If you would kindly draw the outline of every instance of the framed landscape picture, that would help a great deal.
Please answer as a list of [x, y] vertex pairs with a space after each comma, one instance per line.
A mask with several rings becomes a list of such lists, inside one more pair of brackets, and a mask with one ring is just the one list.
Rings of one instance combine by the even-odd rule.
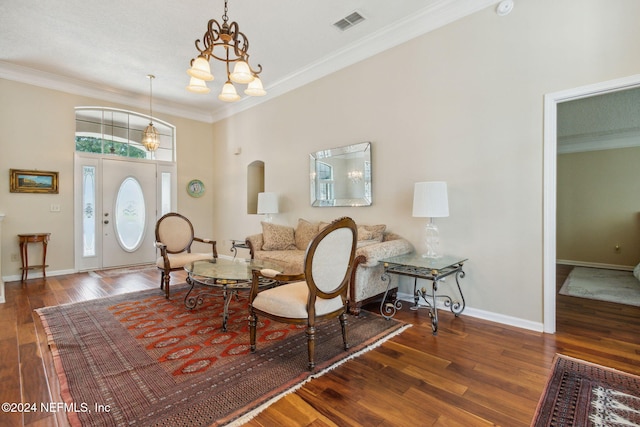
[[10, 169], [10, 192], [17, 193], [43, 193], [58, 194], [58, 172], [53, 172], [33, 170], [26, 170]]

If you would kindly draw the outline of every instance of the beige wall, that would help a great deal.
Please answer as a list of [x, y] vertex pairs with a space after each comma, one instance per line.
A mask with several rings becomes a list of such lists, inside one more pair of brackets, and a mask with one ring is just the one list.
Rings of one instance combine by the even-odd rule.
[[[614, 7], [605, 0], [519, 0], [510, 16], [499, 17], [489, 8], [242, 113], [212, 125], [161, 117], [178, 125], [180, 188], [193, 176], [204, 180], [208, 190], [204, 199], [190, 200], [181, 192], [181, 209], [209, 226], [218, 242], [260, 231], [260, 216], [246, 214], [246, 166], [257, 159], [265, 161], [265, 190], [279, 193], [282, 211], [274, 221], [294, 225], [298, 217], [317, 220], [349, 215], [361, 223], [383, 223], [418, 246], [424, 220], [410, 217], [414, 181], [445, 180], [449, 184], [450, 218], [437, 219], [445, 251], [469, 258], [463, 283], [468, 307], [535, 323], [542, 323], [543, 305], [542, 250], [543, 95], [549, 93], [636, 74], [640, 68], [637, 41], [640, 37], [640, 1], [617, 0]], [[52, 199], [9, 194], [6, 182], [9, 167], [59, 169], [64, 183], [72, 178], [73, 106], [105, 103], [1, 81], [0, 138], [1, 149], [0, 170], [0, 209], [8, 213], [3, 226], [3, 275], [17, 271], [8, 258], [14, 247], [15, 233], [36, 228], [44, 221], [62, 235], [54, 236], [52, 260], [54, 269], [72, 268], [72, 217], [47, 212]], [[372, 141], [374, 206], [364, 208], [312, 208], [309, 203], [308, 156], [313, 151], [365, 141]], [[67, 213], [72, 199], [71, 188], [65, 188], [57, 198]], [[218, 250], [227, 254], [226, 243]]]
[[557, 226], [557, 258], [563, 260], [591, 264], [601, 264], [625, 267], [632, 267], [640, 263], [640, 147], [558, 155]]
[[[259, 217], [238, 215], [244, 207], [246, 165], [257, 159], [265, 161], [265, 190], [280, 193], [282, 211], [274, 221], [294, 225], [298, 217], [324, 220], [348, 214], [361, 223], [384, 223], [419, 246], [423, 220], [411, 217], [413, 182], [428, 180], [446, 180], [449, 185], [450, 217], [437, 220], [446, 252], [469, 257], [463, 286], [469, 307], [541, 324], [543, 312], [542, 239], [543, 187], [543, 98], [544, 94], [636, 74], [640, 68], [636, 44], [640, 31], [635, 18], [640, 12], [640, 3], [632, 0], [616, 1], [616, 7], [602, 0], [556, 2], [552, 0], [520, 0], [510, 15], [500, 18], [490, 8], [355, 65], [215, 125], [216, 157], [221, 162], [215, 179], [229, 178], [215, 202], [215, 233], [218, 238], [240, 236], [260, 231]], [[374, 201], [370, 208], [310, 208], [307, 159], [309, 152], [364, 141], [372, 141]], [[243, 147], [240, 156], [232, 155], [235, 146]]]
[[[129, 107], [0, 79], [0, 200], [0, 213], [5, 213], [2, 237], [2, 273], [5, 277], [20, 276], [20, 260], [12, 261], [10, 256], [19, 254], [17, 239], [19, 233], [52, 232], [47, 258], [50, 272], [73, 271], [74, 265], [73, 180], [75, 121], [74, 107], [97, 105], [135, 110]], [[212, 237], [213, 229], [211, 218], [214, 194], [210, 159], [213, 155], [212, 140], [212, 125], [160, 114], [154, 114], [160, 119], [168, 121], [176, 126], [178, 150], [178, 204], [181, 211], [187, 212], [199, 233], [204, 237]], [[59, 171], [59, 194], [26, 194], [9, 192], [9, 172], [11, 168]], [[208, 190], [202, 198], [194, 199], [188, 196], [185, 189], [188, 181], [194, 178], [201, 179]], [[32, 244], [29, 250], [32, 257], [39, 257], [39, 248]], [[50, 212], [50, 205], [55, 203], [61, 205], [61, 212]]]

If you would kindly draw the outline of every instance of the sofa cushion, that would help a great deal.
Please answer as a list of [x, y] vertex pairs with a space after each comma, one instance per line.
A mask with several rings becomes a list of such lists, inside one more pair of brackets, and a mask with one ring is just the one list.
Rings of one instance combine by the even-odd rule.
[[305, 251], [297, 250], [268, 251], [258, 251], [254, 254], [255, 258], [260, 260], [269, 261], [279, 266], [283, 269], [282, 274], [290, 275], [301, 274], [304, 272], [304, 263]]
[[297, 249], [305, 251], [310, 242], [318, 233], [319, 223], [312, 223], [303, 219], [299, 219], [298, 224], [295, 230], [294, 238]]
[[262, 222], [263, 234], [263, 240], [264, 240], [262, 249], [267, 251], [274, 250], [288, 250], [297, 249], [294, 238], [294, 229], [291, 227], [280, 225], [264, 222]]

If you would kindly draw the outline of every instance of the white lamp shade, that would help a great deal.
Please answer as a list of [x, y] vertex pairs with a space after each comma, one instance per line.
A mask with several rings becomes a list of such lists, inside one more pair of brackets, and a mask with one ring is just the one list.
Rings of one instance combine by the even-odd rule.
[[257, 214], [267, 214], [278, 213], [278, 198], [276, 193], [270, 192], [263, 192], [258, 194]]
[[255, 79], [248, 65], [245, 61], [239, 61], [235, 64], [233, 72], [229, 76], [232, 81], [237, 83], [244, 84], [249, 83]]
[[255, 77], [253, 81], [250, 82], [244, 92], [246, 95], [253, 96], [262, 96], [266, 95], [266, 92], [263, 87], [261, 80], [257, 77]]
[[206, 81], [210, 81], [214, 80], [214, 76], [211, 74], [209, 62], [203, 57], [199, 55], [193, 62], [191, 67], [186, 71], [189, 75], [198, 79]]
[[413, 212], [413, 217], [427, 217], [431, 218], [442, 217], [449, 217], [447, 186], [446, 182], [420, 182], [415, 184], [414, 189]]
[[218, 96], [219, 99], [226, 102], [233, 102], [239, 100], [240, 96], [238, 95], [234, 86], [230, 81], [224, 84], [222, 91]]
[[194, 93], [201, 93], [205, 94], [210, 92], [210, 89], [206, 86], [206, 82], [203, 80], [194, 77], [190, 77], [190, 82], [186, 89], [191, 92]]

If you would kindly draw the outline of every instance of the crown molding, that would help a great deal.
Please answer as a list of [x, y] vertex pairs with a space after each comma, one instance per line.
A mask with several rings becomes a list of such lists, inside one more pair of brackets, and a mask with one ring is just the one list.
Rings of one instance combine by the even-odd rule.
[[627, 129], [614, 132], [605, 132], [566, 137], [558, 137], [557, 143], [558, 147], [557, 150], [558, 154], [564, 154], [606, 150], [613, 149], [630, 148], [640, 146], [640, 129]]
[[[100, 86], [94, 83], [71, 78], [18, 65], [0, 60], [0, 78], [72, 94], [125, 105], [143, 110], [148, 107], [148, 99], [141, 98], [140, 94], [126, 91], [119, 91], [113, 88]], [[204, 112], [193, 107], [165, 103], [155, 98], [153, 104], [154, 111], [204, 122], [212, 123], [212, 116], [210, 112]]]
[[[290, 74], [266, 87], [268, 94], [262, 97], [245, 98], [240, 102], [226, 105], [207, 111], [198, 108], [173, 103], [169, 104], [154, 98], [154, 111], [208, 123], [214, 123], [254, 107], [370, 57], [493, 5], [501, 0], [440, 0], [416, 14], [381, 29], [365, 39], [353, 43]], [[145, 101], [137, 94], [104, 87], [90, 82], [74, 79], [0, 61], [0, 78], [24, 83], [46, 88], [139, 108], [145, 108]]]
[[214, 122], [224, 119], [303, 86], [328, 75], [420, 36], [500, 2], [500, 0], [442, 0], [433, 4], [419, 13], [381, 29], [366, 38], [339, 49], [332, 54], [306, 66], [265, 87], [268, 93], [265, 97], [245, 98], [242, 103], [233, 104], [214, 110], [212, 114]]

